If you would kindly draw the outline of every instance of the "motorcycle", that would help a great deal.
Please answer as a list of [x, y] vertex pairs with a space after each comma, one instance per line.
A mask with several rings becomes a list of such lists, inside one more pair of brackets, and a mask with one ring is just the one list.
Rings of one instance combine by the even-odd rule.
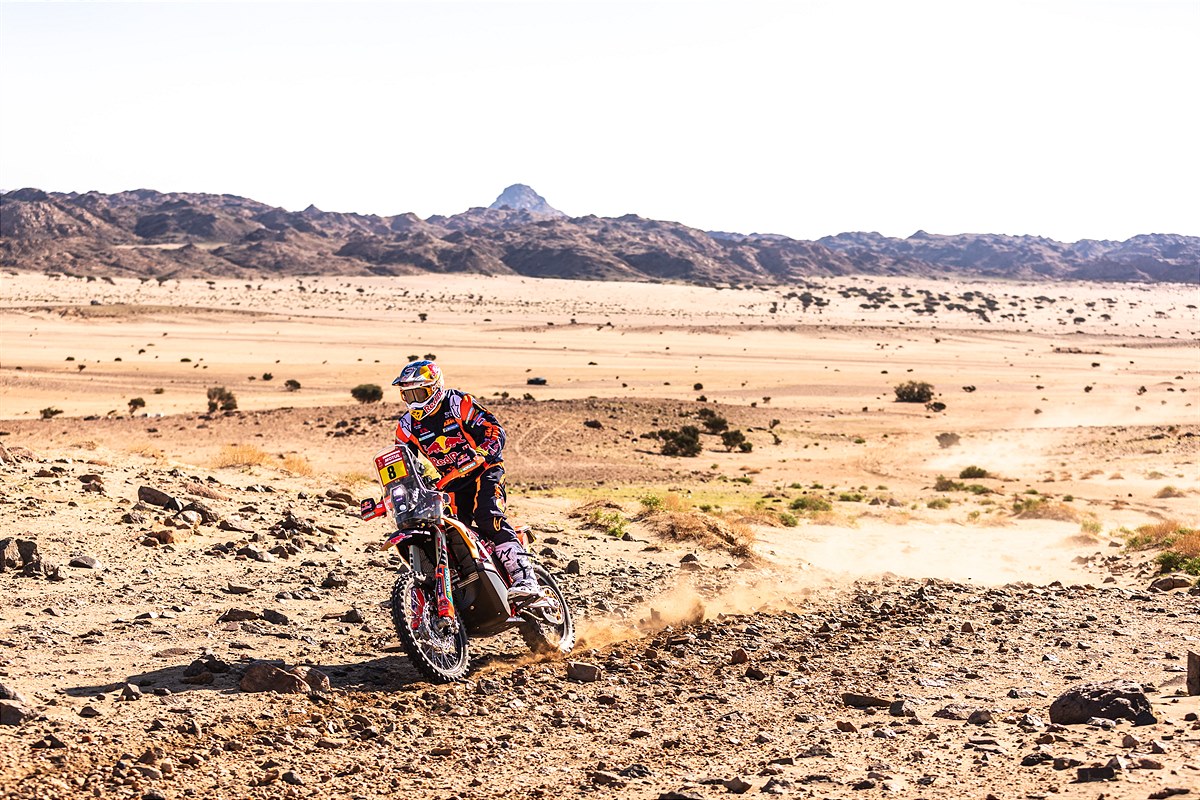
[[[403, 562], [391, 594], [391, 608], [394, 627], [410, 660], [427, 679], [438, 684], [465, 680], [471, 669], [469, 642], [473, 637], [489, 637], [516, 628], [533, 653], [569, 653], [575, 642], [575, 629], [570, 609], [554, 578], [538, 563], [531, 564], [540, 588], [539, 596], [511, 599], [508, 594], [510, 582], [507, 572], [493, 554], [493, 545], [471, 528], [446, 513], [449, 496], [428, 486], [415, 455], [400, 444], [377, 453], [373, 462], [383, 490], [382, 500], [362, 499], [359, 514], [365, 520], [388, 516], [397, 526], [380, 550], [395, 547]], [[522, 547], [529, 551], [533, 535], [527, 525], [515, 528]]]

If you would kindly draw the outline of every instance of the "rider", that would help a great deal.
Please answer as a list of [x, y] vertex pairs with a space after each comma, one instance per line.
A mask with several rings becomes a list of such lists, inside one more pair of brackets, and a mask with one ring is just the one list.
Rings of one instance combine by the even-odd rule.
[[515, 599], [536, 596], [539, 590], [530, 562], [505, 514], [506, 496], [504, 481], [503, 452], [505, 433], [495, 417], [468, 394], [458, 390], [445, 388], [442, 371], [432, 360], [418, 360], [407, 364], [391, 385], [399, 386], [409, 411], [400, 418], [396, 431], [396, 444], [407, 444], [431, 462], [439, 475], [435, 488], [450, 493], [452, 515], [473, 527], [494, 544], [495, 553], [511, 579], [509, 595]]

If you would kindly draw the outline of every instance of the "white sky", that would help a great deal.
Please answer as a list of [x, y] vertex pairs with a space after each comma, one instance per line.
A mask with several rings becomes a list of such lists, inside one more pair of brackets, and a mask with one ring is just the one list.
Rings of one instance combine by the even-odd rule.
[[508, 183], [525, 182], [571, 215], [634, 213], [708, 229], [775, 232], [808, 239], [843, 231], [1040, 234], [1067, 241], [1155, 232], [1200, 235], [1200, 0], [955, 0], [793, 0], [789, 2], [558, 2], [233, 3], [0, 3], [0, 187], [109, 192], [135, 188], [238, 194], [283, 207], [429, 216], [489, 204]]

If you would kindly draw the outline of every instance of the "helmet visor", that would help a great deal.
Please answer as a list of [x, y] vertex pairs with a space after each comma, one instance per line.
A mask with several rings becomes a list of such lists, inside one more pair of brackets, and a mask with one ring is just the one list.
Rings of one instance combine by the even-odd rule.
[[405, 402], [410, 405], [421, 404], [428, 400], [434, 393], [434, 388], [430, 386], [418, 386], [418, 387], [401, 388], [402, 397]]

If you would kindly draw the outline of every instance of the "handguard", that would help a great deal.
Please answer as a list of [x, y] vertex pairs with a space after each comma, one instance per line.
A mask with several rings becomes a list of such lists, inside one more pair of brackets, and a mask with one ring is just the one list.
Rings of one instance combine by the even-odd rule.
[[369, 520], [378, 518], [385, 515], [387, 512], [386, 506], [382, 500], [378, 501], [368, 498], [360, 501], [360, 517], [364, 520]]

